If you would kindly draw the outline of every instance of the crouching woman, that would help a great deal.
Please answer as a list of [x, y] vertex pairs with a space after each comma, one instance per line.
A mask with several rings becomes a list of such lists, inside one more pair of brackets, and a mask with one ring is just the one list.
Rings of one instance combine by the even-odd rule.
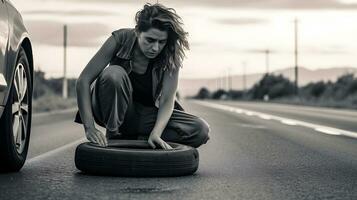
[[[172, 149], [167, 142], [174, 142], [196, 147], [206, 143], [209, 139], [209, 124], [201, 118], [185, 112], [177, 100], [176, 95], [179, 73], [186, 50], [190, 48], [186, 37], [188, 33], [183, 30], [181, 19], [172, 8], [167, 8], [160, 4], [146, 4], [143, 9], [137, 12], [135, 17], [136, 25], [133, 29], [127, 28], [114, 31], [90, 61], [81, 73], [76, 84], [78, 110], [75, 121], [83, 124], [87, 140], [105, 147], [108, 143], [108, 139], [135, 139], [139, 136], [145, 137], [152, 148]], [[106, 128], [105, 134], [95, 128], [94, 122]]]

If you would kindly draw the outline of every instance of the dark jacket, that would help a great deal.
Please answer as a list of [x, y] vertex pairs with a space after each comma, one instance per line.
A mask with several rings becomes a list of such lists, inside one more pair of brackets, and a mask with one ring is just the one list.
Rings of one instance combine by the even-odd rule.
[[[135, 35], [134, 29], [118, 29], [120, 30], [113, 31], [112, 34], [115, 39], [117, 43], [117, 47], [110, 62], [110, 65], [118, 65], [124, 68], [129, 75], [132, 71], [132, 67], [130, 61], [132, 58], [133, 53], [133, 49], [137, 40], [136, 33]], [[152, 77], [152, 89], [155, 106], [159, 109], [159, 100], [162, 93], [162, 87], [163, 77], [165, 69], [161, 67], [154, 62], [153, 64]], [[174, 108], [180, 110], [184, 110], [176, 98], [175, 100], [175, 104]], [[79, 112], [78, 110], [74, 121], [78, 123], [82, 123]]]

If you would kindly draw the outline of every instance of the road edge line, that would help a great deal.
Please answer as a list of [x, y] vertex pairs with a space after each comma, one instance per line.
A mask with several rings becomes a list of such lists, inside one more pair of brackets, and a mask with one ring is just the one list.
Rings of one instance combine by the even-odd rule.
[[[223, 110], [240, 114], [244, 114], [248, 116], [256, 116], [265, 119], [259, 116], [263, 116], [262, 115], [269, 119], [266, 120], [275, 120], [283, 124], [290, 125], [297, 125], [313, 129], [313, 130], [329, 135], [343, 135], [348, 137], [355, 138], [357, 139], [357, 132], [350, 131], [323, 125], [315, 124], [298, 120], [287, 118], [277, 116], [259, 112], [253, 111], [248, 110], [237, 107], [232, 107], [232, 106], [217, 104], [217, 103], [198, 101], [197, 100], [193, 102], [196, 103], [200, 105]], [[285, 122], [290, 122], [288, 123], [283, 123]]]
[[84, 137], [81, 138], [75, 141], [65, 145], [49, 151], [47, 152], [34, 157], [28, 160], [27, 160], [25, 164], [33, 164], [31, 163], [37, 162], [52, 156], [65, 150], [75, 145], [85, 142], [87, 139]]

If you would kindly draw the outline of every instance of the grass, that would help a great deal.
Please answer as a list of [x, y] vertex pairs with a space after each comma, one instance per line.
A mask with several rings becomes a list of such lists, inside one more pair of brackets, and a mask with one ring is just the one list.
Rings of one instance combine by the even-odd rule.
[[271, 101], [271, 102], [280, 103], [309, 106], [324, 107], [332, 108], [351, 109], [357, 109], [357, 94], [353, 95], [351, 95], [344, 99], [338, 100], [331, 98], [312, 98], [308, 99], [306, 98], [292, 97], [288, 97], [272, 100]]
[[60, 96], [54, 95], [46, 95], [36, 99], [34, 99], [32, 105], [33, 113], [46, 112], [58, 110], [62, 110], [66, 109], [73, 108], [77, 107], [77, 103], [76, 98], [71, 97], [73, 98], [64, 99]]

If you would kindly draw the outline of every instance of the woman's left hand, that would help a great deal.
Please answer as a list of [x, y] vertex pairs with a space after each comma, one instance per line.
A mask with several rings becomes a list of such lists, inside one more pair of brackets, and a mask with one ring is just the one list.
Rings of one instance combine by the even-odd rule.
[[157, 135], [152, 133], [148, 139], [148, 142], [150, 146], [154, 149], [156, 148], [156, 145], [154, 144], [158, 144], [161, 148], [166, 149], [172, 149], [172, 147], [163, 140]]

